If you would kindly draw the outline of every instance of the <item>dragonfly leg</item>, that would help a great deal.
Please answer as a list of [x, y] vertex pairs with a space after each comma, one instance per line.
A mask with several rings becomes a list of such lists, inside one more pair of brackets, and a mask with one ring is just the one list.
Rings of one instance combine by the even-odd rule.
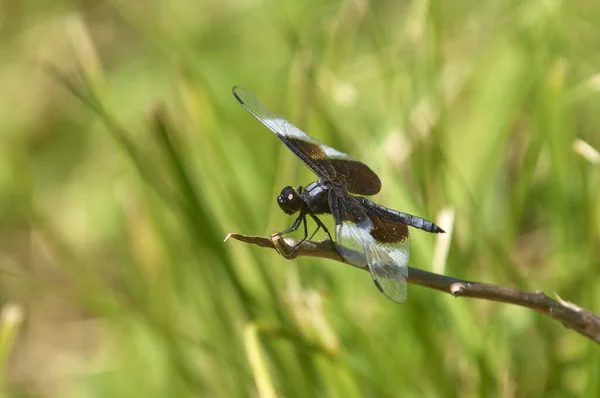
[[308, 235], [308, 230], [306, 218], [307, 217], [303, 217], [304, 233], [304, 235], [302, 239], [295, 245], [292, 248], [293, 251], [301, 244], [305, 241]]
[[315, 221], [318, 226], [317, 230], [313, 233], [309, 239], [310, 241], [312, 238], [321, 227], [324, 231], [325, 231], [328, 236], [330, 241], [333, 242], [334, 242], [333, 237], [332, 239], [331, 235], [326, 227], [318, 217], [312, 214], [310, 214], [311, 218]]
[[301, 222], [304, 220], [305, 226], [305, 230], [306, 228], [306, 218], [305, 213], [301, 211], [300, 214], [294, 222], [291, 227], [283, 231], [278, 233], [280, 235], [288, 234], [288, 233], [296, 231], [299, 227]]

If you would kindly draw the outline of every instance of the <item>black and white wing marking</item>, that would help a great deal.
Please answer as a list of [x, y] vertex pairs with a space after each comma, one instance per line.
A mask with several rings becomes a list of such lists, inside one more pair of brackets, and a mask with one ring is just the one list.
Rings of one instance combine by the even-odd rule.
[[331, 181], [343, 181], [350, 192], [361, 195], [373, 195], [379, 192], [381, 183], [377, 175], [366, 165], [353, 159], [348, 155], [333, 148], [320, 143], [289, 122], [282, 116], [274, 113], [270, 110], [251, 92], [240, 87], [234, 87], [232, 91], [236, 99], [257, 119], [279, 137], [281, 141], [313, 171], [319, 178]]
[[368, 212], [362, 207], [358, 199], [348, 195], [341, 195], [332, 189], [329, 194], [329, 203], [336, 225], [336, 246], [338, 251], [348, 262], [357, 266], [362, 266], [365, 258], [374, 281], [379, 290], [392, 300], [399, 303], [405, 303], [407, 294], [408, 263], [410, 256], [410, 239], [407, 225], [400, 222], [391, 221]]

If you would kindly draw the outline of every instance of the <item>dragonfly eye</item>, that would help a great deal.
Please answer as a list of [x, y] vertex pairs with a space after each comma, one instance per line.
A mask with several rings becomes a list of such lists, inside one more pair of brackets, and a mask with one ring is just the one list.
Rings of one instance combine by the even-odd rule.
[[281, 192], [277, 199], [278, 204], [281, 209], [287, 214], [293, 214], [300, 210], [302, 206], [302, 201], [300, 197], [296, 191], [290, 186], [286, 186]]

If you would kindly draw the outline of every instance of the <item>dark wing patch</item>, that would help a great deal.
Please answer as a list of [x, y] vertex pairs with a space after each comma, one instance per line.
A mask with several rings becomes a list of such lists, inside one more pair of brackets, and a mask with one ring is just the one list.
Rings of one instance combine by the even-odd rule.
[[[374, 223], [374, 227], [371, 234], [377, 242], [385, 244], [390, 243], [394, 244], [403, 242], [406, 239], [408, 239], [409, 233], [407, 225], [399, 222], [392, 221], [377, 217], [377, 222]], [[372, 215], [371, 218], [375, 218]]]
[[358, 161], [349, 159], [345, 160], [335, 158], [331, 158], [331, 162], [337, 173], [343, 175], [349, 192], [360, 195], [375, 195], [381, 190], [381, 182], [378, 176], [366, 165]]
[[282, 116], [274, 113], [265, 106], [253, 93], [240, 87], [234, 87], [232, 91], [237, 100], [255, 117], [275, 134], [297, 156], [319, 177], [330, 181], [343, 180], [350, 192], [362, 195], [373, 195], [379, 192], [381, 183], [377, 175], [367, 166], [353, 159], [348, 155], [333, 148], [320, 143], [289, 122]]
[[407, 265], [410, 257], [410, 239], [406, 225], [381, 219], [374, 214], [368, 214], [357, 199], [348, 195], [342, 195], [332, 189], [329, 194], [329, 201], [332, 214], [336, 223], [336, 247], [344, 259], [353, 265], [360, 266], [364, 265], [365, 258], [375, 284], [391, 300], [401, 303], [406, 302], [408, 269]]

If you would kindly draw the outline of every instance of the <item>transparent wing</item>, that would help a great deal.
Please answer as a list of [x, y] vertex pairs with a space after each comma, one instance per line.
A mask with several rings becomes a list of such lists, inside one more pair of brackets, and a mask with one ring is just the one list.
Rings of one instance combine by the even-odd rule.
[[251, 92], [240, 87], [234, 87], [232, 91], [236, 99], [256, 118], [269, 129], [297, 156], [319, 177], [325, 179], [333, 181], [340, 175], [345, 176], [344, 180], [350, 192], [363, 195], [372, 195], [378, 193], [381, 187], [381, 183], [377, 175], [367, 166], [353, 159], [348, 155], [324, 144], [320, 143], [289, 122], [282, 116], [274, 113], [270, 110]]
[[366, 261], [375, 284], [382, 293], [395, 302], [402, 303], [406, 301], [407, 291], [408, 263], [410, 256], [410, 241], [407, 225], [402, 223], [379, 218], [376, 214], [365, 211], [358, 200], [350, 196], [341, 195], [332, 190], [329, 197], [330, 206], [336, 225], [336, 247], [345, 260], [356, 266], [363, 266]]
[[408, 235], [403, 242], [391, 245], [391, 244], [382, 245], [378, 244], [365, 247], [367, 260], [375, 283], [379, 290], [395, 302], [404, 303], [407, 297], [407, 287], [408, 269], [407, 265], [410, 257], [410, 245]]

